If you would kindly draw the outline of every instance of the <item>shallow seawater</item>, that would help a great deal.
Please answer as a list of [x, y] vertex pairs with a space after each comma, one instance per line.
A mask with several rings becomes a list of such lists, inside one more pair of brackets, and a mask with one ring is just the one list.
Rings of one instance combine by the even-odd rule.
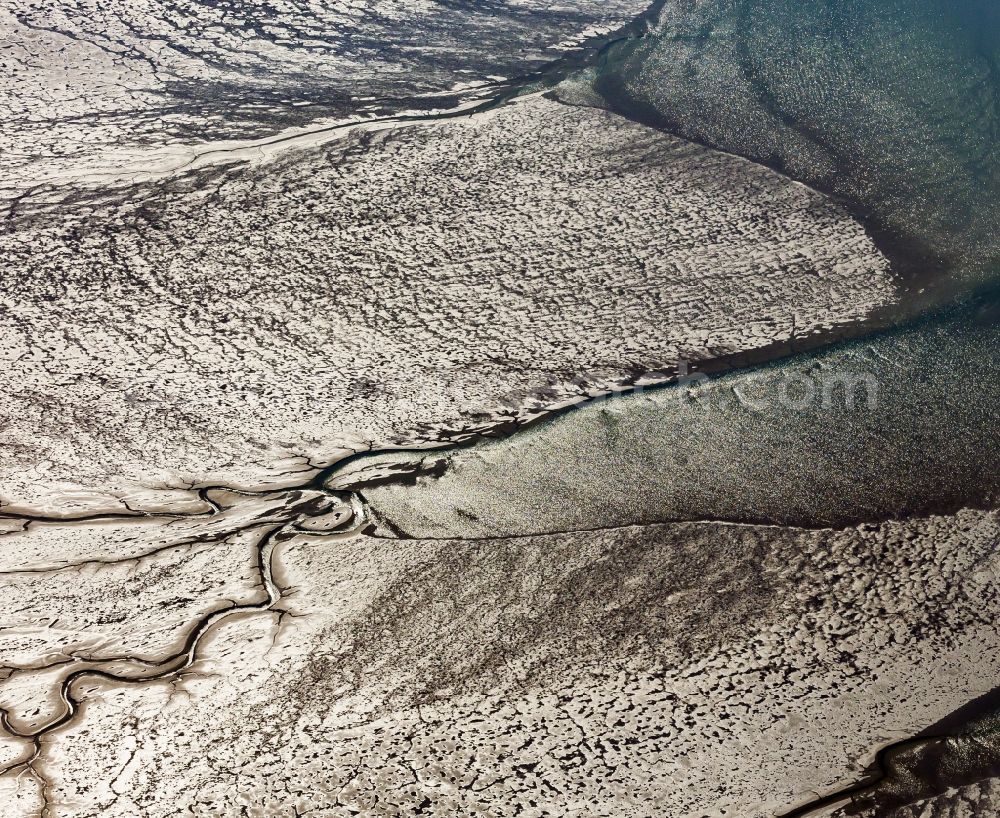
[[[1000, 364], [995, 354], [1000, 341], [995, 302], [990, 298], [922, 320], [913, 326], [755, 369], [590, 403], [504, 441], [490, 442], [447, 455], [425, 455], [436, 475], [418, 479], [415, 485], [384, 484], [364, 489], [371, 506], [393, 529], [418, 537], [518, 535], [644, 523], [703, 519], [813, 527], [845, 526], [992, 504], [1000, 495], [1000, 476], [995, 467], [1000, 451]], [[387, 462], [413, 463], [419, 456], [385, 456]]]
[[994, 277], [1000, 255], [1000, 140], [1000, 9], [984, 0], [715, 0], [695, 3], [667, 0], [652, 31], [645, 37], [622, 42], [608, 52], [592, 83], [606, 106], [696, 140], [766, 163], [806, 183], [846, 199], [866, 222], [916, 291], [946, 280], [975, 285]]

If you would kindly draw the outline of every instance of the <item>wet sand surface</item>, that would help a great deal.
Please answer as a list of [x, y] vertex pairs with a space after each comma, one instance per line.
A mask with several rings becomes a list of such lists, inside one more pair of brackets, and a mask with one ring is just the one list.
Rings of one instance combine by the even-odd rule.
[[111, 201], [66, 203], [53, 215], [14, 218], [1, 238], [5, 281], [0, 329], [4, 342], [2, 495], [9, 504], [36, 508], [59, 503], [75, 488], [78, 504], [105, 505], [126, 493], [135, 507], [152, 487], [181, 496], [186, 485], [217, 482], [253, 486], [323, 465], [356, 449], [434, 440], [484, 428], [562, 401], [705, 360], [843, 333], [898, 301], [891, 267], [858, 223], [830, 200], [758, 166], [681, 141], [612, 115], [535, 98], [465, 119], [348, 135], [325, 146], [283, 154], [261, 165], [205, 169], [167, 181], [110, 193]]

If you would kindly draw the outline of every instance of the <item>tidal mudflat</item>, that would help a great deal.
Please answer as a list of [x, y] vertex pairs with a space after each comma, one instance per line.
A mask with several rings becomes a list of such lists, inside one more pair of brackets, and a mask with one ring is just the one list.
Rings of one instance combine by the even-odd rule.
[[866, 818], [960, 818], [998, 813], [1000, 648], [998, 299], [995, 287], [1000, 18], [979, 0], [611, 2], [363, 2], [46, 4], [0, 0], [0, 108], [0, 590], [0, 818], [428, 816], [671, 818], [860, 815]]

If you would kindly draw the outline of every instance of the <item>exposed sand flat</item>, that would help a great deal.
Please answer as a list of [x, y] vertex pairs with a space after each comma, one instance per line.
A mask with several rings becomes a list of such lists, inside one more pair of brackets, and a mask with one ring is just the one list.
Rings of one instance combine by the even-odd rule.
[[0, 485], [6, 502], [39, 506], [76, 486], [76, 505], [107, 504], [109, 495], [156, 487], [180, 489], [195, 481], [254, 484], [269, 478], [295, 483], [313, 467], [370, 444], [438, 438], [440, 429], [466, 430], [691, 361], [800, 341], [862, 321], [896, 299], [888, 264], [858, 223], [825, 197], [750, 163], [678, 140], [612, 115], [535, 98], [476, 117], [353, 135], [326, 145], [279, 155], [261, 166], [214, 168], [61, 206], [58, 216], [22, 214], [9, 221], [0, 240], [5, 288], [1, 296]]
[[263, 6], [244, 0], [220, 3], [203, 0], [69, 0], [55, 4], [25, 0], [4, 0], [0, 5], [0, 76], [5, 92], [0, 100], [0, 191], [23, 191], [56, 174], [72, 174], [107, 155], [208, 141], [266, 135], [325, 117], [341, 117], [406, 108], [409, 100], [435, 96], [531, 71], [572, 51], [584, 39], [618, 28], [646, 9], [645, 0], [575, 0], [555, 5], [501, 0], [459, 4], [422, 0], [351, 0], [347, 2], [284, 0]]
[[996, 277], [1000, 12], [990, 0], [266, 0], [0, 0], [0, 600], [0, 818], [984, 818], [1000, 810], [994, 776], [1000, 774], [1000, 436], [1000, 302], [987, 290], [919, 319], [917, 312]]
[[[992, 613], [997, 601], [997, 521], [994, 513], [963, 512], [956, 515], [821, 532], [712, 524], [677, 524], [469, 543], [292, 537], [276, 550], [281, 607], [220, 622], [201, 642], [197, 660], [181, 677], [137, 686], [83, 678], [73, 688], [81, 706], [74, 720], [45, 736], [35, 773], [2, 779], [10, 818], [37, 809], [40, 781], [58, 816], [230, 815], [234, 808], [270, 816], [489, 815], [685, 816], [734, 814], [763, 818], [859, 775], [873, 748], [917, 731], [994, 684], [999, 670]], [[181, 576], [166, 564], [159, 583], [134, 576], [134, 612], [142, 614]], [[89, 591], [98, 574], [78, 578]], [[36, 598], [32, 604], [42, 618], [48, 609]]]

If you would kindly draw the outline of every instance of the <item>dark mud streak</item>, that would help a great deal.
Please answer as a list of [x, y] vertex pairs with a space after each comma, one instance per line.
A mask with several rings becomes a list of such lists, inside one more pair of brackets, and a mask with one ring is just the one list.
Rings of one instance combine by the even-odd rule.
[[[524, 541], [545, 537], [554, 537], [581, 534], [624, 531], [663, 526], [690, 526], [707, 525], [730, 526], [735, 528], [770, 529], [777, 531], [830, 531], [832, 527], [818, 525], [814, 527], [760, 522], [749, 522], [719, 518], [694, 518], [679, 520], [638, 522], [616, 525], [550, 530], [521, 534], [496, 534], [477, 536], [456, 535], [440, 537], [415, 536], [407, 533], [394, 522], [369, 507], [365, 518], [381, 523], [393, 533], [393, 538], [378, 534], [374, 526], [370, 526], [362, 532], [371, 539], [384, 541], [405, 540], [426, 542], [478, 543]], [[363, 494], [359, 491], [357, 495], [363, 499]]]
[[108, 566], [135, 563], [141, 563], [159, 555], [175, 550], [189, 549], [198, 545], [215, 543], [223, 540], [232, 535], [233, 531], [224, 531], [215, 534], [198, 536], [165, 545], [134, 555], [118, 558], [91, 558], [64, 563], [26, 568], [17, 568], [0, 571], [0, 577], [19, 576], [35, 574], [51, 574], [80, 569], [89, 566]]
[[[777, 818], [804, 818], [821, 810], [849, 801], [843, 809], [845, 815], [857, 814], [863, 810], [877, 808], [879, 804], [879, 785], [892, 781], [895, 777], [894, 759], [902, 753], [909, 752], [923, 755], [944, 748], [951, 739], [969, 736], [970, 727], [979, 719], [996, 715], [1000, 710], [1000, 685], [964, 705], [913, 736], [891, 744], [879, 751], [866, 776], [858, 782], [787, 812], [780, 814]], [[987, 751], [986, 755], [992, 760], [991, 769], [975, 767], [960, 781], [948, 782], [956, 786], [972, 784], [994, 777], [1000, 769], [1000, 757]], [[929, 792], [920, 792], [920, 798], [941, 794], [946, 791], [944, 787], [932, 787]], [[902, 807], [920, 799], [893, 799], [891, 807]]]
[[[27, 531], [35, 524], [58, 525], [62, 526], [119, 521], [130, 521], [148, 519], [164, 519], [170, 521], [179, 521], [193, 519], [216, 519], [225, 509], [210, 497], [212, 491], [220, 490], [244, 497], [264, 497], [296, 492], [297, 488], [285, 488], [262, 492], [244, 491], [228, 487], [212, 486], [198, 490], [198, 495], [212, 510], [205, 512], [157, 512], [131, 511], [121, 513], [97, 512], [90, 514], [60, 516], [56, 515], [32, 515], [25, 513], [5, 513], [0, 510], [0, 520], [16, 520], [24, 523], [22, 527], [8, 532], [0, 533], [0, 537]], [[267, 522], [286, 524], [284, 519], [268, 521], [263, 518], [272, 516], [272, 512], [268, 511], [251, 523], [241, 528], [223, 529], [213, 533], [206, 533], [169, 543], [141, 553], [118, 558], [91, 558], [46, 566], [0, 570], [0, 576], [32, 574], [48, 574], [95, 565], [115, 565], [142, 562], [165, 552], [218, 542], [241, 530], [259, 526]], [[321, 512], [312, 500], [285, 508], [283, 514], [275, 512], [278, 517], [287, 517], [290, 513], [317, 514]]]
[[[495, 109], [507, 104], [524, 93], [552, 87], [578, 71], [601, 62], [610, 50], [624, 42], [645, 36], [667, 0], [655, 0], [644, 12], [622, 27], [608, 34], [589, 38], [561, 57], [533, 71], [508, 79], [477, 87], [467, 92], [451, 94], [438, 92], [397, 98], [381, 98], [375, 101], [391, 102], [397, 110], [408, 108], [419, 110], [433, 106], [433, 113], [397, 114], [364, 117], [310, 130], [307, 125], [294, 134], [261, 138], [248, 145], [232, 148], [210, 148], [193, 154], [191, 159], [173, 170], [170, 175], [177, 176], [205, 157], [223, 157], [259, 147], [272, 147], [306, 137], [351, 130], [360, 126], [387, 125], [404, 125], [463, 118]], [[29, 221], [66, 205], [91, 202], [99, 203], [106, 193], [77, 191], [58, 201], [45, 203], [32, 209], [23, 206], [38, 192], [58, 189], [54, 185], [43, 183], [24, 190], [11, 199], [5, 219], [9, 223]], [[60, 30], [25, 24], [29, 27], [71, 36]], [[238, 157], [232, 161], [240, 166], [245, 160]], [[478, 100], [472, 107], [457, 107]], [[440, 111], [441, 106], [457, 109]]]
[[[194, 622], [180, 649], [159, 660], [149, 660], [127, 655], [96, 661], [74, 656], [36, 667], [6, 668], [8, 679], [15, 675], [77, 663], [92, 665], [71, 672], [62, 679], [59, 690], [63, 706], [62, 713], [35, 730], [23, 731], [14, 726], [7, 710], [0, 707], [0, 727], [13, 738], [29, 741], [30, 753], [0, 769], [0, 778], [27, 770], [36, 778], [42, 790], [40, 815], [45, 816], [49, 808], [47, 793], [49, 782], [34, 766], [42, 757], [45, 737], [75, 722], [83, 697], [73, 692], [74, 685], [83, 679], [99, 680], [121, 685], [139, 685], [176, 678], [195, 663], [200, 643], [213, 627], [237, 615], [274, 611], [281, 617], [284, 613], [278, 606], [284, 590], [275, 580], [275, 549], [280, 543], [297, 536], [352, 536], [364, 523], [364, 519], [347, 518], [339, 527], [327, 532], [306, 531], [298, 526], [311, 516], [328, 512], [331, 499], [346, 501], [353, 499], [336, 492], [302, 501], [300, 491], [291, 490], [290, 504], [285, 511], [289, 519], [277, 521], [251, 520], [224, 533], [229, 536], [242, 531], [262, 529], [255, 546], [257, 576], [267, 598], [259, 602], [237, 603], [205, 613]], [[136, 670], [134, 674], [103, 669], [115, 665], [125, 665]], [[290, 493], [286, 488], [256, 495]], [[125, 562], [145, 558], [139, 556], [120, 561]], [[175, 543], [167, 548], [185, 547]]]
[[863, 810], [875, 808], [877, 804], [875, 798], [879, 784], [891, 779], [893, 758], [902, 752], [942, 746], [953, 736], [949, 734], [935, 735], [922, 735], [906, 739], [891, 744], [880, 750], [865, 777], [856, 783], [784, 812], [778, 813], [775, 818], [805, 818], [821, 811], [842, 805], [843, 814], [848, 815], [857, 814]]

